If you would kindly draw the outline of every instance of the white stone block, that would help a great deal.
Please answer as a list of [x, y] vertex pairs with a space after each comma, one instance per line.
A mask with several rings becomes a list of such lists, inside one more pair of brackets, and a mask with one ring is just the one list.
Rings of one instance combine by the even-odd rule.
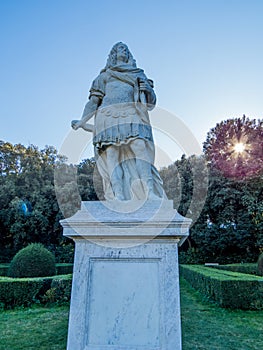
[[[171, 207], [169, 203], [165, 203], [165, 210], [161, 215], [163, 222], [159, 221], [159, 228], [163, 228], [156, 238], [150, 231], [157, 222], [149, 219], [145, 228], [142, 218], [146, 219], [150, 209], [156, 208], [156, 203], [147, 203], [145, 208], [138, 211], [136, 215], [132, 212], [110, 215], [109, 208], [103, 209], [103, 204], [97, 202], [83, 203], [81, 211], [71, 218], [62, 221], [65, 235], [74, 239], [76, 243], [67, 350], [181, 350], [181, 344], [180, 301], [177, 247], [179, 242], [187, 237], [190, 220], [180, 217]], [[117, 231], [116, 229], [121, 222], [124, 226], [129, 222], [129, 231], [122, 227]], [[171, 214], [173, 210], [173, 220], [167, 225], [165, 221]], [[89, 211], [97, 207], [96, 218]], [[99, 217], [105, 227], [100, 231]], [[94, 236], [94, 228], [98, 236]]]

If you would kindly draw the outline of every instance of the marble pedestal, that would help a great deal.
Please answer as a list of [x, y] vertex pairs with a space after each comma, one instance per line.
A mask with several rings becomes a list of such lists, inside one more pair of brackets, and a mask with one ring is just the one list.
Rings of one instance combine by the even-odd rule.
[[142, 202], [138, 201], [122, 202], [115, 201], [109, 202], [82, 202], [81, 210], [70, 218], [61, 221], [64, 236], [72, 238], [75, 242], [75, 254], [67, 350], [181, 350], [180, 294], [179, 296], [178, 245], [186, 239], [191, 221], [179, 215], [172, 207], [172, 201], [164, 200]]

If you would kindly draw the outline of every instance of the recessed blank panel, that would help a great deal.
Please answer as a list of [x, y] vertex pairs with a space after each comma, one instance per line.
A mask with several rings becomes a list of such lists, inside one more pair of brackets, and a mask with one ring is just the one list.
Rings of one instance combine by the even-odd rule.
[[142, 349], [156, 348], [160, 348], [160, 312], [159, 289], [160, 285], [159, 276], [159, 259], [96, 259], [92, 258], [90, 262], [90, 289], [87, 317], [87, 346], [103, 347], [122, 346], [128, 349], [138, 346]]

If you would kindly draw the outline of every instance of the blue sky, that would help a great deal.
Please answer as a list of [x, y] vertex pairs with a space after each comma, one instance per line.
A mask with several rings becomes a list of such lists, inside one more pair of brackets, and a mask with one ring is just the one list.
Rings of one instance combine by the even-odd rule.
[[[200, 144], [205, 141], [206, 133], [219, 122], [224, 119], [246, 115], [252, 118], [263, 118], [263, 71], [262, 67], [263, 47], [263, 0], [176, 0], [160, 1], [150, 0], [125, 2], [117, 0], [106, 1], [70, 0], [0, 0], [0, 44], [1, 48], [0, 65], [1, 86], [0, 91], [0, 114], [1, 118], [0, 139], [14, 143], [33, 144], [42, 148], [46, 145], [52, 145], [59, 148], [70, 129], [70, 120], [80, 118], [87, 98], [91, 82], [105, 65], [108, 53], [114, 43], [121, 41], [127, 43], [136, 60], [139, 67], [144, 69], [148, 77], [154, 79], [158, 106], [169, 111], [181, 119], [192, 132]], [[169, 124], [163, 127], [169, 130]]]

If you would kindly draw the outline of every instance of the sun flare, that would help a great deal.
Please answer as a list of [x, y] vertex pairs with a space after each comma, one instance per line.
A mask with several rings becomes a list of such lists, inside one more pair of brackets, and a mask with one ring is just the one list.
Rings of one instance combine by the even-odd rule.
[[245, 147], [244, 143], [240, 142], [242, 143], [239, 143], [235, 144], [234, 148], [235, 152], [239, 153], [243, 153], [245, 149]]

